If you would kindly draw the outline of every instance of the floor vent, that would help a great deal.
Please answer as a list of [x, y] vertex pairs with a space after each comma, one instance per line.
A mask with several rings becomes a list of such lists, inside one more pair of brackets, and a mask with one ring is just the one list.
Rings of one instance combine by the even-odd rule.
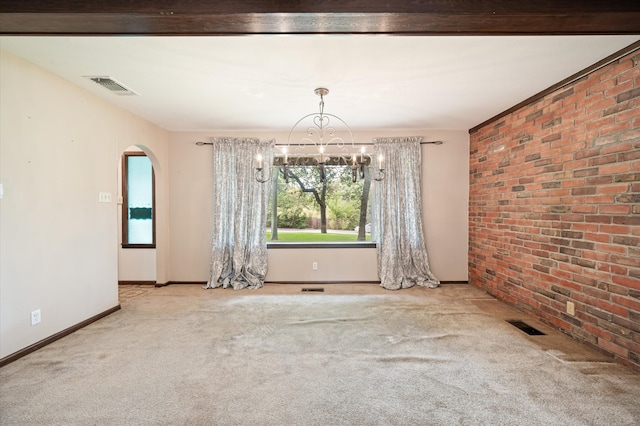
[[513, 325], [529, 335], [544, 335], [546, 334], [542, 332], [531, 326], [520, 320], [507, 320], [507, 322]]
[[324, 292], [324, 288], [302, 288], [302, 292]]

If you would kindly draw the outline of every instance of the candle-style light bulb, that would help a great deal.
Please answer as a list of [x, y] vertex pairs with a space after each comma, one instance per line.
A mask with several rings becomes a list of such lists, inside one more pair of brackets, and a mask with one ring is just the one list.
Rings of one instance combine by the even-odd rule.
[[262, 169], [263, 167], [263, 158], [261, 154], [257, 154], [256, 158], [258, 165], [257, 169]]
[[324, 153], [325, 149], [324, 146], [320, 146], [319, 150], [320, 154], [320, 162], [323, 163], [324, 163]]
[[284, 147], [282, 149], [284, 156], [284, 163], [285, 163], [289, 162], [286, 160], [288, 160], [287, 149], [288, 148]]
[[379, 154], [378, 159], [378, 167], [381, 171], [383, 168], [383, 155], [381, 154]]

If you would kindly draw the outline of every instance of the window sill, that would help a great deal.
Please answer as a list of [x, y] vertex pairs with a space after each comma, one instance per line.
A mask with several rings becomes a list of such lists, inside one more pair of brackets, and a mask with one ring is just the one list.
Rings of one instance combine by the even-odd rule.
[[157, 245], [153, 244], [123, 244], [120, 246], [124, 249], [155, 249]]
[[301, 248], [316, 249], [320, 248], [325, 249], [363, 248], [376, 248], [376, 242], [364, 241], [360, 242], [305, 242], [267, 242], [267, 249], [297, 249]]

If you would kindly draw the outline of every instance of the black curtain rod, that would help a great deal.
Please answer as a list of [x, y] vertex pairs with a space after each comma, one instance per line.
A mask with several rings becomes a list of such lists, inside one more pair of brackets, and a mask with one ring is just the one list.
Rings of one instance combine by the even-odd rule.
[[[314, 144], [275, 144], [274, 146], [278, 147], [279, 146], [317, 146]], [[437, 141], [430, 141], [420, 142], [420, 145], [428, 144], [432, 144], [439, 145], [443, 144], [443, 141], [439, 140], [435, 140]], [[211, 142], [205, 142], [199, 141], [195, 143], [197, 146], [212, 145], [214, 144]], [[373, 143], [361, 143], [357, 144], [354, 145], [358, 146], [371, 146], [376, 145]]]

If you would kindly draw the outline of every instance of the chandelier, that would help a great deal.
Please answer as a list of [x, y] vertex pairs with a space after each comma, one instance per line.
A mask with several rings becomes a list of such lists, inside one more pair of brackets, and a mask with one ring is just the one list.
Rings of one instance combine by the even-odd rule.
[[[372, 160], [372, 155], [367, 153], [364, 146], [356, 146], [351, 130], [347, 123], [338, 116], [324, 112], [324, 98], [330, 91], [325, 88], [315, 88], [314, 93], [320, 97], [319, 111], [304, 116], [298, 120], [290, 130], [286, 145], [280, 145], [280, 153], [276, 154], [274, 160], [274, 166], [281, 167], [286, 182], [289, 177], [289, 166], [294, 165], [312, 165], [317, 167], [320, 180], [323, 184], [326, 180], [326, 166], [347, 166], [351, 168], [353, 182], [365, 178], [365, 167], [371, 166]], [[265, 168], [263, 155], [257, 155], [256, 181], [263, 183], [270, 180], [270, 167]], [[385, 178], [384, 166], [384, 159], [381, 155], [377, 155], [377, 168], [372, 168], [372, 178], [378, 182]]]

